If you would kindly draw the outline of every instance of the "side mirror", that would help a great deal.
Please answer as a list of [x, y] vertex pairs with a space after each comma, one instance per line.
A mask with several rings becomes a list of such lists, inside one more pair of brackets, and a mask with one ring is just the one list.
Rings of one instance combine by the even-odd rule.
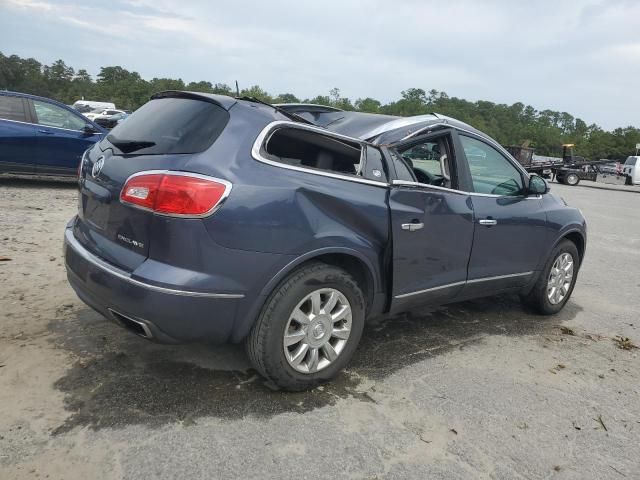
[[534, 174], [530, 175], [528, 190], [529, 194], [537, 195], [541, 195], [545, 194], [549, 192], [549, 187], [545, 179], [538, 175]]
[[96, 133], [98, 133], [98, 131], [96, 128], [89, 124], [85, 124], [85, 126], [83, 129], [84, 133], [87, 135], [92, 135]]

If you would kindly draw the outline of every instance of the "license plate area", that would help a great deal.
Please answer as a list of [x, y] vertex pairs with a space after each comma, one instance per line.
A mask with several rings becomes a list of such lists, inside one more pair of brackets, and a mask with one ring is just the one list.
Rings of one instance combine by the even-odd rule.
[[88, 262], [74, 251], [71, 247], [67, 246], [66, 251], [66, 263], [70, 270], [82, 280], [86, 281], [89, 269]]

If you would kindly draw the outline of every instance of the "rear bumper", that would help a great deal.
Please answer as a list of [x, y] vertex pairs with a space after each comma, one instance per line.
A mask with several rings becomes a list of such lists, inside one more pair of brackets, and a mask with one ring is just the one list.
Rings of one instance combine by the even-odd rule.
[[71, 228], [66, 228], [64, 243], [66, 269], [69, 282], [81, 300], [107, 318], [150, 340], [162, 343], [207, 342], [223, 343], [229, 339], [240, 303], [244, 298], [244, 294], [235, 292], [206, 292], [187, 290], [175, 285], [156, 285], [136, 279], [135, 275], [111, 265], [87, 250], [75, 238]]

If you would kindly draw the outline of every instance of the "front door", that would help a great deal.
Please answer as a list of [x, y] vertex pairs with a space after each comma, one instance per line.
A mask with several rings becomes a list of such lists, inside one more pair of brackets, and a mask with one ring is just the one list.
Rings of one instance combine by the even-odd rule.
[[391, 151], [396, 177], [391, 189], [389, 202], [390, 206], [393, 243], [393, 281], [391, 311], [405, 310], [415, 305], [444, 302], [455, 297], [463, 287], [467, 277], [467, 265], [471, 249], [474, 229], [472, 205], [468, 193], [458, 190], [458, 179], [454, 146], [455, 134], [452, 130], [421, 137], [397, 146]]
[[55, 104], [37, 100], [32, 101], [37, 124], [36, 129], [37, 142], [36, 173], [58, 173], [65, 174], [74, 173], [78, 167], [83, 152], [87, 149], [99, 138], [98, 134], [85, 131], [85, 126], [89, 125], [80, 114], [76, 114]]
[[541, 196], [529, 196], [526, 190], [527, 176], [514, 162], [480, 137], [462, 134], [458, 137], [465, 154], [472, 185], [471, 200], [473, 205], [475, 225], [472, 251], [468, 269], [468, 283], [463, 291], [464, 296], [475, 296], [525, 285], [532, 277], [538, 267], [542, 252], [547, 243], [546, 215], [543, 210]]

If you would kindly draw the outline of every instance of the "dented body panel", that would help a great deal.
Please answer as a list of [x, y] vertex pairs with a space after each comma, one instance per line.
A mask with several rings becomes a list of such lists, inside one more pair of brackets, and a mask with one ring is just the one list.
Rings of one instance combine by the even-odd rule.
[[[454, 301], [464, 295], [477, 225], [473, 193], [440, 189], [422, 189], [426, 186], [407, 181], [405, 186], [392, 184], [398, 177], [385, 146], [442, 126], [473, 132], [478, 132], [463, 123], [434, 114], [412, 119], [368, 114], [354, 114], [314, 105], [306, 114], [300, 106], [282, 106], [282, 112], [263, 104], [204, 94], [177, 94], [169, 92], [165, 96], [193, 99], [201, 96], [228, 112], [228, 123], [214, 143], [203, 152], [186, 155], [114, 155], [101, 143], [86, 153], [81, 170], [79, 215], [72, 219], [65, 234], [66, 261], [69, 281], [82, 300], [111, 320], [125, 326], [138, 325], [149, 335], [142, 335], [160, 342], [239, 342], [248, 334], [268, 296], [289, 273], [305, 262], [320, 258], [355, 262], [361, 269], [369, 317], [422, 304]], [[177, 218], [135, 210], [119, 202], [119, 192], [126, 179], [137, 172], [157, 169], [188, 172], [228, 181], [233, 186], [219, 211], [202, 218]], [[289, 162], [275, 163], [262, 150], [274, 126], [301, 129], [339, 141], [360, 144], [362, 149], [357, 175]], [[536, 217], [543, 249], [549, 249], [565, 232], [585, 233], [584, 225], [575, 213], [550, 197], [536, 202], [538, 208], [551, 211], [548, 224], [544, 211]], [[540, 256], [527, 259], [531, 268], [530, 283], [541, 266]], [[405, 233], [405, 225], [419, 223], [427, 227], [416, 233]], [[317, 126], [296, 122], [286, 116], [287, 109]], [[102, 156], [104, 164], [96, 176], [94, 168]], [[529, 230], [522, 218], [518, 235]]]

